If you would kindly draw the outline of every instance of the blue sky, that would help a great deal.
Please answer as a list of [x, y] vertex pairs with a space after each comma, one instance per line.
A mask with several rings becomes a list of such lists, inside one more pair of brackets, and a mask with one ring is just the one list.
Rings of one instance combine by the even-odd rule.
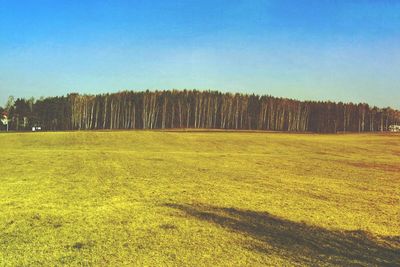
[[126, 89], [136, 90], [153, 89], [211, 89], [275, 95], [305, 100], [329, 100], [349, 102], [366, 102], [374, 105], [400, 108], [400, 1], [381, 0], [377, 1], [327, 1], [207, 0], [190, 1], [158, 0], [104, 1], [0, 0], [0, 104], [4, 103], [9, 94], [18, 97], [65, 95], [70, 92], [91, 93], [113, 92]]

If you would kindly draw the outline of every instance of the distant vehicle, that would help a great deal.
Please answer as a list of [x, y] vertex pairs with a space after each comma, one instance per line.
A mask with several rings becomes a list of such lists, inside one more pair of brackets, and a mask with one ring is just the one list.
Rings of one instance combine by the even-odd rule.
[[389, 131], [392, 132], [400, 132], [400, 125], [390, 125], [389, 127]]
[[32, 128], [32, 132], [41, 131], [42, 130], [41, 126], [33, 126]]

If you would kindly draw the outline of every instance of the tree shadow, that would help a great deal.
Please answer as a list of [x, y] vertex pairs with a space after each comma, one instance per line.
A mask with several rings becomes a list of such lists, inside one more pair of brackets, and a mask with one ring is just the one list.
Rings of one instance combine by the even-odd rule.
[[182, 211], [184, 215], [221, 226], [226, 229], [243, 235], [252, 237], [245, 246], [251, 250], [267, 254], [276, 253], [294, 263], [312, 265], [318, 265], [329, 264], [347, 266], [400, 266], [400, 236], [375, 237], [365, 231], [336, 231], [283, 219], [265, 212], [257, 212], [232, 208], [225, 208], [201, 205], [166, 204], [167, 207]]

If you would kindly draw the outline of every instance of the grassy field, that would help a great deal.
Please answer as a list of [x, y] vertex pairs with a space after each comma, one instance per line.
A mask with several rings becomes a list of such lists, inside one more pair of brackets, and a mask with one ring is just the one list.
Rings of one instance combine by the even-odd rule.
[[1, 168], [0, 179], [0, 266], [210, 266], [261, 266], [322, 265], [391, 266], [400, 265], [400, 135], [379, 134], [329, 135], [234, 132], [174, 132], [123, 131], [111, 132], [0, 133]]

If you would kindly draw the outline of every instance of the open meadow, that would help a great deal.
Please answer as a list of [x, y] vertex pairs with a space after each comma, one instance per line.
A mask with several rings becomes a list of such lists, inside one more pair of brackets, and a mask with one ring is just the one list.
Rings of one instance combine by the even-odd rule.
[[266, 266], [342, 265], [349, 266], [400, 266], [400, 134], [355, 134], [333, 135], [269, 133], [257, 132], [89, 131], [78, 132], [0, 133], [1, 168], [0, 178], [0, 266]]

